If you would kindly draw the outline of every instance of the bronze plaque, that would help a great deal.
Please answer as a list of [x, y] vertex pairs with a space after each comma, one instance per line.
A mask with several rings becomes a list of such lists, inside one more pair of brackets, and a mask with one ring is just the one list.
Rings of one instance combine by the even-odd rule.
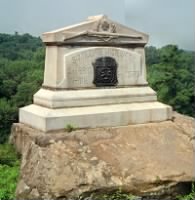
[[97, 58], [93, 64], [94, 70], [94, 79], [93, 83], [98, 87], [109, 86], [114, 86], [118, 83], [117, 76], [117, 63], [114, 58], [110, 57], [99, 57], [101, 58]]

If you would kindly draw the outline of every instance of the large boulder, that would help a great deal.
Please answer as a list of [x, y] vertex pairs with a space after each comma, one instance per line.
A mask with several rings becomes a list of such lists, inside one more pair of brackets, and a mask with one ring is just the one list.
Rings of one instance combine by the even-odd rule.
[[22, 153], [22, 159], [20, 179], [16, 190], [17, 199], [65, 199], [73, 198], [85, 193], [89, 193], [114, 191], [120, 188], [124, 191], [138, 196], [159, 195], [164, 196], [174, 193], [174, 189], [182, 183], [188, 183], [194, 181], [195, 177], [193, 170], [193, 157], [194, 149], [193, 145], [194, 137], [194, 122], [192, 118], [176, 114], [173, 121], [168, 121], [138, 125], [132, 125], [121, 127], [90, 129], [77, 130], [70, 132], [64, 130], [47, 134], [31, 128], [19, 123], [12, 126], [11, 142], [15, 145], [17, 150]]

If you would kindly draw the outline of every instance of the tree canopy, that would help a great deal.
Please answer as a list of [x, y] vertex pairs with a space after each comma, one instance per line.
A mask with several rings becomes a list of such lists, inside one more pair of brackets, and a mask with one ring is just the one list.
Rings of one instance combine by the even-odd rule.
[[159, 101], [163, 102], [172, 106], [174, 110], [187, 115], [193, 116], [194, 112], [194, 97], [195, 99], [194, 90], [194, 52], [186, 51], [180, 49], [175, 45], [168, 45], [158, 49], [154, 47], [150, 47], [146, 48], [146, 58], [148, 74], [148, 79], [149, 83], [154, 90], [157, 91]]
[[44, 49], [41, 40], [28, 34], [20, 35], [17, 34], [13, 35], [4, 34], [0, 34], [0, 143], [6, 141], [10, 132], [10, 128], [13, 122], [17, 122], [18, 118], [18, 108], [32, 103], [32, 97], [34, 93], [38, 90], [41, 85], [43, 80], [44, 58]]

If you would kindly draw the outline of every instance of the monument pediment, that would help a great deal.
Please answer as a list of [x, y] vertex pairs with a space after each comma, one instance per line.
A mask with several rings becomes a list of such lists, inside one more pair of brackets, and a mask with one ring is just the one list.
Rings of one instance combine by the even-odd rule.
[[85, 21], [74, 25], [59, 29], [49, 32], [44, 33], [42, 36], [43, 42], [49, 45], [54, 45], [52, 44], [59, 45], [73, 44], [82, 45], [91, 45], [89, 44], [96, 45], [101, 44], [108, 45], [121, 45], [140, 44], [145, 45], [148, 41], [148, 35], [146, 34], [130, 28], [111, 20], [107, 16], [103, 15], [90, 17]]

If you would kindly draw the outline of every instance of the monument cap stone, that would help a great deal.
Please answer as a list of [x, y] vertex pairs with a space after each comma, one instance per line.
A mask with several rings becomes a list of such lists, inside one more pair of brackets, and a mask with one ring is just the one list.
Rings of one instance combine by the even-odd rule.
[[97, 16], [91, 16], [85, 21], [81, 23], [59, 29], [49, 32], [43, 33], [42, 38], [43, 42], [47, 45], [62, 45], [67, 44], [84, 45], [112, 45], [110, 46], [117, 45], [124, 45], [126, 46], [134, 44], [144, 46], [148, 41], [148, 35], [146, 34], [130, 28], [118, 23], [111, 20], [105, 15], [99, 15]]

